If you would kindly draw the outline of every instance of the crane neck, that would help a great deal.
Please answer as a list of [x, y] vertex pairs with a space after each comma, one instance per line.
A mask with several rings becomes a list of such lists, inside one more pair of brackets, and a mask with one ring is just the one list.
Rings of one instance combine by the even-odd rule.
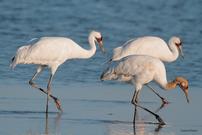
[[176, 88], [177, 84], [178, 83], [174, 80], [170, 82], [168, 82], [165, 86], [166, 91], [167, 90], [171, 90]]
[[159, 86], [166, 90], [171, 90], [175, 88], [176, 88], [177, 84], [177, 83], [176, 79], [170, 82], [167, 81], [166, 77], [163, 77], [163, 78], [155, 80], [157, 83], [157, 84], [161, 85]]
[[95, 38], [92, 33], [90, 33], [88, 39], [88, 40], [90, 47], [89, 49], [82, 49], [81, 53], [81, 57], [80, 58], [86, 59], [92, 57], [95, 53], [96, 51]]
[[179, 54], [179, 52], [175, 44], [172, 40], [169, 40], [169, 48], [171, 52], [171, 57], [169, 59], [170, 63], [172, 61], [174, 61], [178, 58]]

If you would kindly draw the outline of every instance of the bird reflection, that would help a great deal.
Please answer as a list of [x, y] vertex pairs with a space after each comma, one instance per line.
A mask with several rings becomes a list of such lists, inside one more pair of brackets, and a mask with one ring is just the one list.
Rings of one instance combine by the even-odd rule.
[[[61, 118], [62, 112], [58, 112], [56, 117], [54, 119], [54, 131], [55, 133], [54, 134], [59, 134], [60, 132], [60, 128]], [[50, 133], [49, 124], [49, 117], [48, 113], [46, 113], [45, 126], [45, 131], [44, 135], [51, 135], [54, 133], [51, 131]]]
[[[160, 130], [162, 129], [164, 125], [157, 123], [147, 122], [143, 122], [143, 120], [139, 117], [137, 109], [137, 108], [135, 105], [134, 112], [134, 116], [133, 131], [134, 135], [144, 135], [145, 133], [145, 124], [155, 124], [157, 125], [154, 130], [154, 134], [157, 135], [158, 135]], [[153, 112], [157, 113], [158, 112], [166, 106], [168, 104], [163, 103]]]
[[[124, 122], [116, 123], [109, 124], [109, 130], [108, 135], [149, 135], [158, 135], [162, 132], [160, 132], [163, 127], [164, 126], [158, 123], [146, 122], [145, 123], [145, 119], [149, 119], [147, 118], [152, 116], [150, 115], [145, 115], [143, 120], [141, 116], [140, 116], [141, 114], [138, 109], [138, 108], [135, 107], [134, 116], [135, 123], [128, 122]], [[153, 112], [157, 112], [156, 113], [162, 109], [166, 106], [166, 104], [162, 104]], [[151, 127], [155, 129], [150, 130]], [[148, 128], [149, 125], [149, 130]]]

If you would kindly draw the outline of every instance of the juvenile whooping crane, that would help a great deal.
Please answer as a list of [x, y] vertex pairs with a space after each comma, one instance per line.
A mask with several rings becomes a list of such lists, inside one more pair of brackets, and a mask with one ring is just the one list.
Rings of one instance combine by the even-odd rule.
[[116, 80], [124, 82], [130, 83], [135, 86], [135, 91], [133, 97], [131, 101], [132, 104], [145, 110], [154, 115], [159, 122], [161, 124], [165, 124], [163, 120], [160, 117], [160, 116], [153, 112], [145, 108], [138, 104], [138, 96], [143, 86], [143, 85], [147, 85], [149, 82], [154, 81], [162, 88], [166, 90], [171, 90], [175, 88], [178, 86], [182, 89], [186, 97], [187, 101], [188, 102], [189, 102], [188, 95], [188, 80], [182, 77], [176, 77], [173, 81], [169, 82], [167, 80], [166, 74], [166, 70], [164, 65], [163, 62], [158, 59], [151, 56], [143, 55], [132, 55], [124, 58], [119, 61], [114, 65], [110, 65], [102, 74], [100, 78], [102, 80]]

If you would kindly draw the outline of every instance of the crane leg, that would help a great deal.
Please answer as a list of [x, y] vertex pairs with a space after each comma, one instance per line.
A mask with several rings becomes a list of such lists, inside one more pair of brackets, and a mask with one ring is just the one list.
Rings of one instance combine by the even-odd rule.
[[[47, 94], [49, 93], [45, 90], [37, 86], [37, 84], [33, 82], [33, 81], [42, 70], [43, 70], [44, 66], [40, 66], [37, 70], [37, 71], [34, 75], [29, 82], [29, 83], [32, 87], [37, 89], [46, 94]], [[58, 110], [62, 111], [61, 104], [60, 100], [56, 97], [51, 94], [49, 96], [53, 99], [55, 103]]]
[[51, 84], [53, 76], [51, 73], [48, 83], [47, 88], [47, 98], [46, 109], [46, 113], [48, 113], [48, 106], [49, 100], [51, 93]]
[[[136, 102], [137, 100], [136, 99], [138, 96], [138, 92], [139, 91], [135, 92], [133, 96], [132, 103], [133, 104], [138, 107], [139, 107], [144, 110], [150, 113], [155, 116], [155, 117], [159, 122], [159, 124], [164, 125], [165, 125], [165, 123], [159, 115], [155, 113], [144, 107], [143, 107]], [[135, 123], [135, 121], [132, 122]]]
[[139, 103], [137, 102], [139, 102], [138, 98], [139, 96], [139, 92], [141, 91], [136, 91], [136, 89], [133, 95], [133, 99], [132, 97], [131, 103], [133, 104], [133, 102]]
[[135, 106], [133, 119], [133, 123], [135, 124], [137, 113], [137, 106]]
[[160, 96], [160, 94], [155, 91], [151, 86], [147, 84], [146, 86], [153, 92], [161, 99], [163, 105], [164, 104], [168, 104], [169, 103], [164, 97]]
[[[134, 101], [135, 102], [138, 103], [140, 101], [138, 99], [139, 93], [140, 92], [135, 90], [133, 97], [131, 101], [132, 105]], [[135, 124], [136, 117], [137, 111], [137, 106], [135, 106], [134, 112], [133, 123]]]
[[156, 113], [160, 111], [164, 106], [165, 108], [165, 104], [163, 102], [160, 107], [157, 108], [154, 112]]

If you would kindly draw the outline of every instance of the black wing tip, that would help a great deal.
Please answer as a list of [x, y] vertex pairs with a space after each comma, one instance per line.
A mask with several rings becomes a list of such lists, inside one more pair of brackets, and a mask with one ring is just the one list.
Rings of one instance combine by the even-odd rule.
[[15, 60], [15, 56], [13, 57], [12, 57], [11, 61], [13, 62]]

